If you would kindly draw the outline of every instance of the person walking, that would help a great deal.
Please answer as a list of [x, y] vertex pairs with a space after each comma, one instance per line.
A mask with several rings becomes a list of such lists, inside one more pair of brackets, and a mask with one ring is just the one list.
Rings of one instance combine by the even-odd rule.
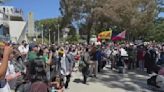
[[156, 52], [152, 49], [148, 49], [145, 55], [145, 65], [147, 69], [147, 73], [150, 74], [152, 74], [154, 67], [155, 66], [156, 66], [155, 62], [156, 58]]
[[82, 69], [83, 81], [84, 84], [86, 84], [88, 75], [89, 75], [89, 68], [90, 62], [89, 64], [90, 60], [89, 50], [90, 49], [86, 48], [85, 51], [82, 56], [82, 62], [84, 62], [84, 65]]
[[72, 67], [73, 63], [70, 57], [69, 56], [69, 50], [67, 54], [66, 52], [65, 54], [64, 49], [60, 48], [62, 49], [59, 51], [60, 62], [61, 66], [60, 64], [61, 68], [60, 73], [61, 71], [61, 73], [65, 78], [66, 79], [64, 85], [65, 83], [65, 88], [67, 89], [69, 85], [70, 80], [72, 71]]
[[90, 57], [91, 61], [90, 72], [90, 76], [93, 77], [97, 77], [98, 67], [97, 53], [97, 48], [94, 46], [91, 50], [90, 54], [91, 58]]

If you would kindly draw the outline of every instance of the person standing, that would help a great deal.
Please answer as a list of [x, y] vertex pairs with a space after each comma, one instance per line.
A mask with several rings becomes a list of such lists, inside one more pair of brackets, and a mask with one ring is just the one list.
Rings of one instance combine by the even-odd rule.
[[138, 54], [139, 65], [139, 69], [142, 71], [144, 71], [144, 61], [145, 63], [144, 58], [145, 55], [144, 50], [142, 45], [139, 49]]
[[93, 77], [91, 76], [96, 77], [97, 77], [98, 67], [97, 53], [97, 48], [94, 46], [91, 50], [90, 57], [91, 55], [91, 64], [92, 62], [90, 72], [91, 73], [90, 76]]
[[157, 56], [155, 51], [153, 49], [149, 48], [146, 53], [145, 56], [145, 62], [147, 70], [148, 75], [149, 74], [152, 74], [154, 67], [155, 66], [156, 66], [155, 62], [156, 60], [156, 56]]
[[116, 47], [115, 47], [112, 52], [111, 57], [111, 69], [116, 68], [116, 64], [118, 57], [117, 56], [119, 52], [118, 51]]
[[8, 67], [5, 78], [9, 84], [10, 87], [12, 91], [15, 90], [16, 86], [17, 78], [21, 76], [21, 72], [16, 72], [15, 70], [14, 61], [15, 63], [14, 58], [14, 54], [13, 52], [10, 56], [8, 63], [9, 61], [8, 66]]
[[0, 72], [0, 86], [1, 84], [0, 88], [0, 92], [10, 92], [10, 88], [8, 83], [6, 82], [5, 77], [8, 65], [8, 63], [9, 57], [12, 51], [12, 47], [8, 46], [4, 47], [4, 52], [3, 52], [0, 54], [1, 58]]
[[87, 47], [82, 57], [82, 61], [83, 61], [85, 65], [82, 69], [83, 81], [84, 84], [86, 84], [88, 75], [89, 73], [89, 64], [90, 60], [89, 49]]
[[24, 61], [28, 53], [29, 49], [28, 43], [27, 45], [25, 40], [24, 39], [18, 48], [19, 51], [23, 60]]
[[38, 46], [34, 44], [31, 44], [30, 46], [30, 50], [28, 54], [28, 57], [27, 58], [29, 62], [30, 62], [36, 59], [37, 58]]
[[70, 55], [70, 54], [69, 50], [67, 54], [66, 52], [65, 54], [64, 49], [61, 49], [59, 52], [60, 63], [61, 69], [60, 71], [62, 75], [66, 78], [66, 80], [64, 84], [65, 84], [65, 88], [67, 89], [69, 85], [70, 80], [72, 71], [72, 67], [73, 63], [69, 55]]
[[75, 61], [74, 58], [74, 56], [71, 51], [71, 49], [70, 47], [65, 57], [66, 69], [66, 77], [65, 88], [67, 89], [69, 85], [70, 80], [72, 71], [73, 71], [73, 65]]

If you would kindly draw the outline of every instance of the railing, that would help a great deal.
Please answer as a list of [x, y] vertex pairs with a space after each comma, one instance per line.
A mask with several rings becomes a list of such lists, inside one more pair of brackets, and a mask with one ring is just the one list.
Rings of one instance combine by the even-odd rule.
[[14, 9], [8, 9], [2, 10], [1, 8], [0, 13], [1, 13], [12, 16], [22, 16], [23, 15], [23, 11], [20, 9], [12, 8]]

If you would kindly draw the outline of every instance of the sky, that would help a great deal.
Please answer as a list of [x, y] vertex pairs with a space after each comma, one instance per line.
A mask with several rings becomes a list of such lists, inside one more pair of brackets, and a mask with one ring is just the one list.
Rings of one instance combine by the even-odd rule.
[[5, 3], [5, 5], [14, 6], [15, 8], [19, 8], [23, 10], [25, 17], [26, 19], [27, 17], [27, 16], [29, 12], [33, 12], [34, 18], [36, 20], [38, 20], [50, 18], [54, 18], [60, 16], [59, 5], [60, 7], [59, 2], [59, 0], [10, 0], [12, 1], [7, 1], [9, 2]]
[[[59, 6], [60, 8], [59, 1], [60, 0], [10, 0], [4, 5], [14, 6], [14, 7], [22, 9], [24, 12], [25, 17], [27, 20], [27, 16], [29, 12], [33, 12], [34, 18], [36, 20], [38, 20], [50, 18], [59, 17], [60, 15]], [[164, 13], [162, 13], [158, 15], [161, 17], [164, 17]]]

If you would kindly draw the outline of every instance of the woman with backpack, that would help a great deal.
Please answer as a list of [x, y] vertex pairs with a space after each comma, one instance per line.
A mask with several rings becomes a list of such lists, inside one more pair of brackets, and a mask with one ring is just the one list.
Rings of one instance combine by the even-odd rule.
[[48, 80], [46, 74], [45, 66], [44, 62], [36, 59], [37, 60], [34, 60], [32, 65], [34, 73], [33, 71], [33, 74], [31, 75], [31, 79], [30, 82], [31, 80], [31, 84], [30, 91], [28, 92], [48, 92]]
[[[80, 63], [84, 65], [82, 65], [83, 67], [82, 68], [83, 82], [85, 85], [87, 81], [87, 77], [89, 76], [89, 71], [90, 59], [89, 50], [90, 49], [86, 48], [84, 53], [83, 54], [81, 58], [81, 62], [82, 62], [84, 63]], [[80, 64], [79, 64], [79, 65], [80, 65]]]

